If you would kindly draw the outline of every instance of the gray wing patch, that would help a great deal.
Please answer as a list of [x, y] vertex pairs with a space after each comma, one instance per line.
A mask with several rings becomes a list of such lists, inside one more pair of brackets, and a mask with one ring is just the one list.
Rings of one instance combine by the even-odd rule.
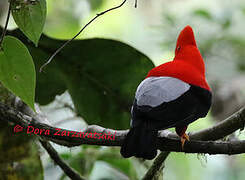
[[137, 101], [137, 105], [141, 106], [145, 105], [153, 107], [155, 107], [163, 103], [164, 102], [169, 102], [174, 100], [181, 96], [183, 94], [190, 89], [190, 85], [178, 79], [170, 77], [149, 77], [142, 81], [138, 87], [136, 93], [135, 97]]

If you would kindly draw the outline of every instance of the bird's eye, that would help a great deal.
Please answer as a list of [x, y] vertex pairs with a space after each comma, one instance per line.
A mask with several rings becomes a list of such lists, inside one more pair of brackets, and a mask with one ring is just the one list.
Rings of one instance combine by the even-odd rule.
[[177, 50], [178, 52], [181, 48], [179, 45], [177, 48]]

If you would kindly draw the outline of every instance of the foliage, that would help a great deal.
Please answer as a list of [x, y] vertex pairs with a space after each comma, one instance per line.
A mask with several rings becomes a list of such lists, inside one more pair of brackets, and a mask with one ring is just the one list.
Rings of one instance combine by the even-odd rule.
[[12, 14], [15, 21], [18, 26], [25, 35], [37, 46], [40, 37], [42, 33], [46, 17], [46, 0], [30, 1], [24, 2], [26, 1], [13, 1], [11, 9]]
[[32, 58], [24, 44], [20, 41], [14, 37], [10, 36], [5, 36], [2, 46], [2, 51], [0, 51], [0, 80], [4, 86], [14, 93], [14, 94], [18, 96], [27, 104], [33, 109], [34, 109], [35, 82], [35, 77], [36, 77], [34, 64], [33, 63]]
[[[96, 124], [107, 127], [120, 129], [128, 127], [130, 118], [129, 116], [130, 108], [136, 88], [139, 83], [153, 66], [152, 62], [146, 56], [135, 49], [121, 42], [103, 39], [90, 39], [86, 40], [77, 40], [71, 43], [54, 61], [45, 71], [46, 72], [37, 74], [36, 101], [41, 104], [47, 104], [54, 100], [55, 96], [63, 92], [68, 89], [78, 114], [84, 118], [88, 124]], [[43, 35], [39, 42], [40, 48], [36, 48], [25, 40], [18, 31], [10, 33], [21, 39], [27, 46], [34, 60], [37, 72], [40, 67], [56, 48], [60, 46], [65, 41], [55, 40]], [[47, 85], [49, 89], [47, 92]]]
[[[37, 73], [39, 69], [58, 47], [60, 47], [65, 41], [53, 39], [41, 34], [42, 33], [47, 13], [45, 0], [37, 0], [33, 1], [25, 0], [17, 0], [12, 2], [11, 7], [11, 12], [16, 24], [22, 32], [18, 30], [8, 31], [8, 36], [4, 36], [0, 46], [0, 80], [3, 86], [20, 98], [29, 106], [34, 110], [34, 101], [43, 105], [48, 104], [54, 100], [55, 96], [60, 94], [67, 90], [70, 94], [76, 110], [77, 114], [85, 119], [88, 124], [97, 124], [105, 127], [117, 129], [123, 129], [128, 128], [130, 117], [130, 107], [134, 97], [134, 93], [138, 84], [142, 81], [146, 74], [154, 65], [148, 57], [134, 48], [122, 42], [114, 40], [97, 38], [73, 41], [60, 53], [55, 58], [53, 62], [46, 68], [44, 73]], [[111, 149], [105, 153], [101, 153], [99, 149], [89, 148], [84, 150], [73, 157], [67, 157], [72, 166], [84, 175], [89, 176], [96, 163], [105, 162], [111, 169], [115, 168], [134, 179], [136, 178], [135, 170], [130, 160], [123, 159], [117, 160], [111, 159]], [[91, 1], [91, 10], [98, 8], [103, 4], [102, 1]], [[94, 149], [96, 153], [95, 158], [91, 159], [88, 150]], [[113, 153], [119, 157], [118, 149]], [[6, 30], [0, 30], [1, 34]], [[29, 165], [33, 164], [28, 160]], [[115, 174], [114, 178], [118, 177]]]
[[[130, 46], [118, 41], [102, 39], [90, 39], [86, 40], [78, 40], [71, 43], [57, 57], [53, 63], [49, 66], [45, 72], [37, 75], [36, 102], [43, 104], [50, 103], [56, 95], [63, 93], [67, 88], [71, 96], [78, 115], [82, 116], [89, 124], [98, 124], [107, 127], [120, 129], [128, 127], [130, 118], [129, 114], [130, 110], [130, 106], [138, 83], [142, 80], [146, 74], [153, 66], [150, 60], [146, 56]], [[12, 43], [11, 47], [5, 48], [9, 43], [6, 43], [13, 37], [5, 37], [2, 47], [4, 56], [1, 56], [2, 62], [1, 79], [3, 84], [16, 95], [33, 108], [34, 101], [35, 77], [35, 73], [32, 66], [34, 65], [23, 63], [23, 59], [28, 63], [32, 62], [31, 56], [28, 56], [28, 52], [20, 52], [21, 48], [17, 50], [13, 48], [16, 43]], [[18, 5], [19, 11], [13, 10], [12, 13], [20, 13], [17, 18], [16, 14], [14, 15], [16, 23], [28, 38], [36, 43], [38, 38], [27, 33], [30, 32], [39, 34], [40, 29], [33, 29], [34, 25], [42, 28], [42, 24], [24, 24], [30, 21], [43, 21], [45, 16], [39, 11], [46, 12], [43, 8], [47, 7], [39, 1], [36, 3]], [[45, 61], [64, 41], [56, 40], [44, 36], [40, 39], [38, 48], [36, 48], [23, 37], [19, 32], [9, 33], [21, 39], [28, 48], [34, 60], [36, 71], [38, 71], [40, 67]], [[18, 77], [22, 81], [10, 81], [14, 77]], [[31, 11], [33, 15], [29, 17], [30, 13], [26, 13], [27, 10]], [[24, 48], [24, 45], [18, 41], [18, 45]], [[9, 72], [10, 66], [15, 69]], [[16, 57], [19, 58], [17, 62]], [[21, 64], [15, 63], [20, 62]]]

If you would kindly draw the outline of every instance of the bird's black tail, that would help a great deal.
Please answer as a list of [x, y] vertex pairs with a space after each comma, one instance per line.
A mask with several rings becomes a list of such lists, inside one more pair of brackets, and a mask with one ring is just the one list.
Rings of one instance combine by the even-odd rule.
[[131, 128], [125, 139], [121, 148], [121, 154], [124, 158], [128, 158], [132, 156], [134, 156], [140, 158], [149, 159], [149, 160], [154, 158], [157, 154], [156, 139], [157, 141], [157, 130], [151, 130], [144, 126], [139, 126], [141, 127], [137, 127]]

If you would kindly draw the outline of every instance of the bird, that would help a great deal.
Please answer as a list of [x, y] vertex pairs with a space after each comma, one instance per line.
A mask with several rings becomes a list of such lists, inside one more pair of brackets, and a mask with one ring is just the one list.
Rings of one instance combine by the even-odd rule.
[[138, 85], [132, 107], [131, 108], [131, 116], [130, 129], [125, 138], [122, 144], [120, 152], [125, 159], [133, 156], [150, 160], [156, 157], [157, 153], [157, 139], [158, 131], [170, 128], [175, 128], [176, 133], [180, 138], [181, 146], [183, 151], [186, 140], [189, 141], [189, 136], [185, 133], [189, 124], [207, 115], [212, 103], [212, 92], [205, 75], [205, 63], [197, 46], [192, 27], [188, 25], [180, 32], [177, 41], [175, 51], [175, 56], [173, 60], [160, 65], [150, 70], [144, 80]]

